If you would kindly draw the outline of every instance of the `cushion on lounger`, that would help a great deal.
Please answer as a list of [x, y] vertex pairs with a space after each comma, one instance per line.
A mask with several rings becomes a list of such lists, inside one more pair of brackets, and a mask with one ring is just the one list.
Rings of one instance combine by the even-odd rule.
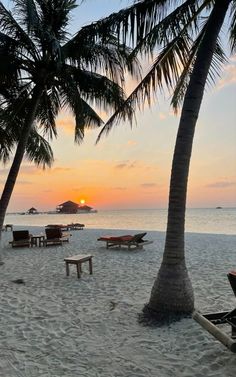
[[106, 241], [123, 242], [129, 241], [133, 239], [133, 236], [129, 235], [126, 235], [122, 236], [104, 236], [99, 238], [98, 240]]

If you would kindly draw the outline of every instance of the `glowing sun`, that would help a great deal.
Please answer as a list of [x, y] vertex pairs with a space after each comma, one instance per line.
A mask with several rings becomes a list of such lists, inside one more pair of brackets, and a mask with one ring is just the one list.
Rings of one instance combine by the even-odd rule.
[[81, 199], [80, 202], [80, 204], [83, 204], [81, 205], [85, 204], [85, 200], [83, 199]]

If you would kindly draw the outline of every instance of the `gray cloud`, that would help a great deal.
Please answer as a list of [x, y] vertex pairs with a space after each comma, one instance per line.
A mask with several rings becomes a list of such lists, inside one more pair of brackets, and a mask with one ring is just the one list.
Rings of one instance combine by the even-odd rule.
[[115, 168], [118, 169], [122, 169], [126, 168], [130, 169], [135, 167], [136, 165], [136, 161], [132, 162], [128, 161], [125, 161], [121, 163], [116, 165]]
[[140, 185], [140, 186], [144, 188], [148, 188], [157, 187], [157, 184], [155, 183], [144, 183]]
[[124, 187], [113, 187], [112, 190], [117, 190], [122, 191], [120, 190], [125, 190], [128, 188]]
[[209, 184], [205, 187], [212, 188], [225, 188], [233, 186], [236, 186], [236, 182], [233, 181], [229, 182], [231, 181], [226, 182], [228, 181], [217, 181], [219, 182], [215, 182], [211, 184]]

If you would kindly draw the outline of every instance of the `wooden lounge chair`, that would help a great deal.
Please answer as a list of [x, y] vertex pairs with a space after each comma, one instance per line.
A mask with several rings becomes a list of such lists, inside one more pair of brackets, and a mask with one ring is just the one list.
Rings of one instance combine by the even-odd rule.
[[49, 229], [54, 228], [52, 229], [58, 228], [62, 230], [63, 231], [67, 231], [69, 230], [67, 225], [59, 224], [48, 224], [45, 228]]
[[120, 247], [124, 246], [128, 248], [128, 250], [133, 249], [142, 249], [144, 245], [147, 245], [153, 243], [153, 241], [144, 240], [143, 237], [148, 233], [140, 233], [135, 235], [111, 236], [105, 236], [98, 238], [98, 241], [102, 241], [106, 242], [106, 248], [117, 247], [122, 248]]
[[[195, 310], [193, 314], [193, 318], [205, 329], [210, 333], [223, 344], [233, 352], [236, 353], [236, 308], [232, 309], [234, 310], [221, 312], [205, 314], [201, 314], [199, 311]], [[235, 296], [236, 296], [236, 271], [231, 271], [227, 274], [230, 284]], [[225, 324], [231, 325], [231, 336], [227, 333], [222, 330], [219, 326]]]
[[13, 231], [13, 240], [9, 243], [13, 246], [11, 247], [30, 247], [31, 243], [30, 235], [28, 230], [21, 230], [17, 231]]
[[231, 285], [231, 287], [233, 291], [235, 296], [236, 296], [236, 271], [230, 271], [227, 275], [228, 278]]
[[68, 231], [69, 230], [83, 230], [85, 226], [84, 224], [76, 223], [70, 223], [72, 224], [67, 224]]
[[43, 245], [45, 246], [54, 245], [62, 245], [63, 242], [69, 242], [69, 236], [71, 236], [67, 233], [63, 233], [61, 229], [61, 228], [56, 227], [58, 228], [45, 228], [46, 237], [43, 241]]

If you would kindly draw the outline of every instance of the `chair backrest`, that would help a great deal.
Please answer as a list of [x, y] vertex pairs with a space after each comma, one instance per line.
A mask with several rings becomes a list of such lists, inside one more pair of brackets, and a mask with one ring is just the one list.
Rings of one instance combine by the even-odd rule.
[[236, 271], [230, 271], [227, 275], [232, 289], [236, 297]]
[[18, 231], [13, 231], [13, 240], [16, 241], [25, 240], [30, 238], [29, 231], [27, 230], [22, 230]]
[[46, 228], [45, 231], [47, 239], [54, 239], [61, 238], [62, 236], [62, 232], [60, 228]]
[[134, 235], [132, 241], [139, 243], [145, 242], [144, 241], [142, 238], [148, 233], [144, 232], [146, 233], [142, 233]]

